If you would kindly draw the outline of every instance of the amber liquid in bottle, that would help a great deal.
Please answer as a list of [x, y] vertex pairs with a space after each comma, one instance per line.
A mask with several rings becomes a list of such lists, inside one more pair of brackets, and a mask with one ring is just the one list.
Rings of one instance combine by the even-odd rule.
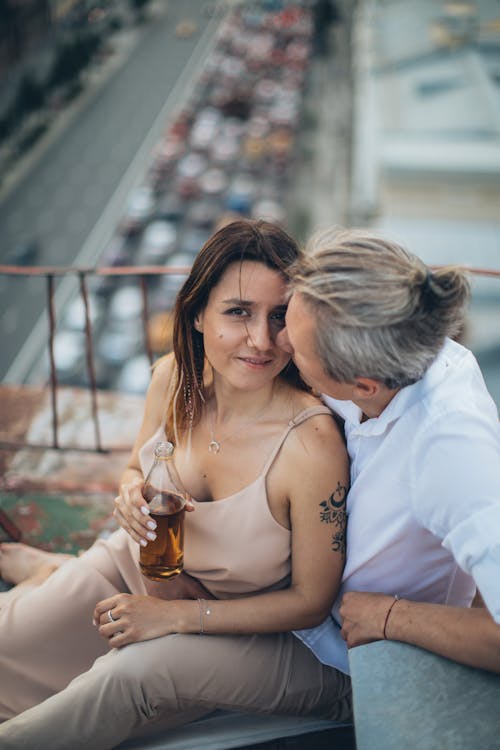
[[157, 523], [156, 534], [156, 539], [148, 542], [147, 547], [140, 547], [140, 567], [143, 574], [153, 580], [161, 581], [166, 580], [180, 573], [183, 566], [183, 547], [185, 506], [185, 500], [183, 496], [173, 491], [160, 491], [149, 485], [142, 490], [144, 498], [148, 504], [162, 508], [161, 512], [151, 512], [151, 518]]

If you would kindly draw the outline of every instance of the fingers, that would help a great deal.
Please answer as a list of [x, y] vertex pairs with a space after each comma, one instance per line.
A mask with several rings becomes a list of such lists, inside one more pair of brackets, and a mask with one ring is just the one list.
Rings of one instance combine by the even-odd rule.
[[[121, 596], [127, 596], [125, 595], [118, 594], [113, 596], [106, 599], [102, 600], [96, 604], [94, 609], [93, 616], [93, 624], [99, 625], [101, 621], [101, 617], [106, 614], [106, 621], [110, 622], [107, 616], [107, 611], [113, 611], [119, 603]], [[106, 622], [103, 618], [102, 623]], [[112, 617], [115, 617], [114, 613]]]
[[97, 604], [94, 611], [93, 624], [97, 626], [100, 635], [108, 640], [111, 648], [119, 648], [130, 642], [125, 632], [126, 626], [126, 619], [123, 599], [129, 595], [118, 595], [102, 601]]
[[146, 546], [149, 540], [154, 540], [156, 537], [156, 522], [152, 519], [143, 515], [145, 521], [141, 522], [133, 516], [126, 517], [122, 512], [119, 504], [113, 512], [113, 516], [122, 528], [137, 542], [143, 546]]
[[120, 489], [120, 494], [114, 499], [115, 507], [113, 515], [116, 520], [122, 528], [130, 534], [134, 540], [144, 546], [151, 540], [156, 539], [156, 523], [150, 516], [149, 509], [141, 493], [142, 484], [139, 480], [129, 484], [123, 485]]

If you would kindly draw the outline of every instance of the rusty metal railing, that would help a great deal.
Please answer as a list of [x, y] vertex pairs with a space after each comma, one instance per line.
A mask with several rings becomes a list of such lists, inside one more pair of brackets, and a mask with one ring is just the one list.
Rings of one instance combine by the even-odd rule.
[[[152, 276], [188, 273], [189, 269], [185, 267], [166, 268], [162, 266], [132, 266], [96, 268], [54, 267], [25, 267], [0, 265], [0, 274], [15, 276], [32, 276], [45, 277], [47, 284], [47, 304], [49, 328], [48, 337], [48, 346], [50, 370], [49, 384], [51, 397], [52, 423], [52, 441], [48, 444], [41, 444], [0, 440], [0, 449], [15, 450], [26, 448], [42, 450], [52, 449], [103, 453], [130, 450], [130, 446], [114, 446], [105, 448], [102, 443], [99, 421], [98, 394], [95, 371], [95, 363], [87, 284], [87, 276], [92, 275], [104, 277], [120, 276], [125, 277], [138, 277], [142, 292], [142, 320], [144, 347], [150, 362], [154, 362], [148, 326], [149, 316], [149, 296], [147, 279]], [[56, 320], [54, 300], [54, 284], [57, 277], [75, 276], [79, 281], [79, 288], [84, 307], [85, 317], [85, 329], [86, 370], [90, 387], [91, 405], [91, 415], [94, 431], [94, 445], [90, 447], [69, 445], [61, 446], [59, 438], [58, 402], [58, 388], [57, 367], [54, 356], [54, 337], [56, 329]], [[500, 278], [500, 271], [474, 267], [466, 267], [470, 273], [477, 276], [487, 276]]]
[[[189, 272], [188, 267], [140, 266], [107, 267], [97, 268], [54, 267], [37, 267], [0, 265], [0, 274], [11, 276], [45, 277], [47, 287], [48, 337], [48, 349], [50, 373], [49, 383], [51, 400], [52, 441], [48, 444], [41, 444], [0, 440], [0, 449], [15, 450], [26, 448], [41, 450], [52, 449], [103, 453], [130, 450], [130, 446], [114, 446], [105, 448], [102, 443], [99, 421], [98, 394], [95, 370], [95, 362], [87, 283], [87, 277], [91, 275], [106, 277], [138, 277], [142, 294], [142, 321], [144, 349], [152, 365], [154, 357], [148, 328], [149, 316], [149, 294], [147, 279], [152, 276], [185, 274]], [[77, 277], [79, 284], [79, 291], [84, 308], [85, 361], [91, 399], [91, 415], [94, 432], [94, 445], [90, 447], [67, 445], [61, 446], [59, 438], [58, 400], [58, 387], [57, 366], [54, 354], [54, 341], [56, 329], [55, 294], [55, 280], [60, 277]]]

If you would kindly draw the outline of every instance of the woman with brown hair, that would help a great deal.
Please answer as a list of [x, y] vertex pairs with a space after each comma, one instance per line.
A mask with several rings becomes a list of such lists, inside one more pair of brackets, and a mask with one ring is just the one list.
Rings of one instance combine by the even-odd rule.
[[[155, 726], [175, 726], [217, 708], [317, 715], [342, 719], [350, 716], [350, 688], [347, 676], [323, 666], [290, 631], [319, 624], [329, 612], [341, 578], [345, 551], [345, 499], [348, 482], [348, 461], [341, 435], [327, 408], [311, 395], [290, 359], [275, 341], [284, 324], [289, 269], [300, 253], [292, 239], [278, 226], [264, 222], [237, 221], [221, 229], [202, 248], [178, 296], [174, 314], [174, 353], [157, 362], [147, 396], [143, 421], [116, 499], [115, 515], [122, 528], [106, 541], [99, 541], [79, 558], [65, 563], [43, 583], [13, 597], [0, 612], [2, 633], [0, 709], [5, 722], [0, 728], [0, 745], [4, 748], [111, 748], [133, 733]], [[174, 441], [176, 466], [184, 487], [193, 499], [185, 530], [185, 571], [175, 581], [147, 582], [138, 566], [139, 548], [155, 537], [156, 529], [140, 490], [152, 461], [154, 443], [163, 439]], [[335, 514], [325, 514], [325, 507], [335, 504]]]

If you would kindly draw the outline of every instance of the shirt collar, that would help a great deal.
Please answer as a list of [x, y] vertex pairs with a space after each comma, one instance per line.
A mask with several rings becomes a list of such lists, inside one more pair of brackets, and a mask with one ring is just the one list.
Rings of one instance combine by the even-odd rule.
[[362, 410], [351, 401], [342, 401], [323, 394], [322, 398], [326, 405], [341, 416], [346, 421], [346, 431], [352, 431], [366, 436], [382, 434], [387, 428], [391, 424], [416, 403], [421, 401], [428, 392], [432, 390], [443, 380], [447, 369], [450, 365], [454, 347], [459, 346], [451, 341], [447, 341], [422, 378], [414, 384], [404, 387], [397, 393], [379, 416], [361, 422]]

